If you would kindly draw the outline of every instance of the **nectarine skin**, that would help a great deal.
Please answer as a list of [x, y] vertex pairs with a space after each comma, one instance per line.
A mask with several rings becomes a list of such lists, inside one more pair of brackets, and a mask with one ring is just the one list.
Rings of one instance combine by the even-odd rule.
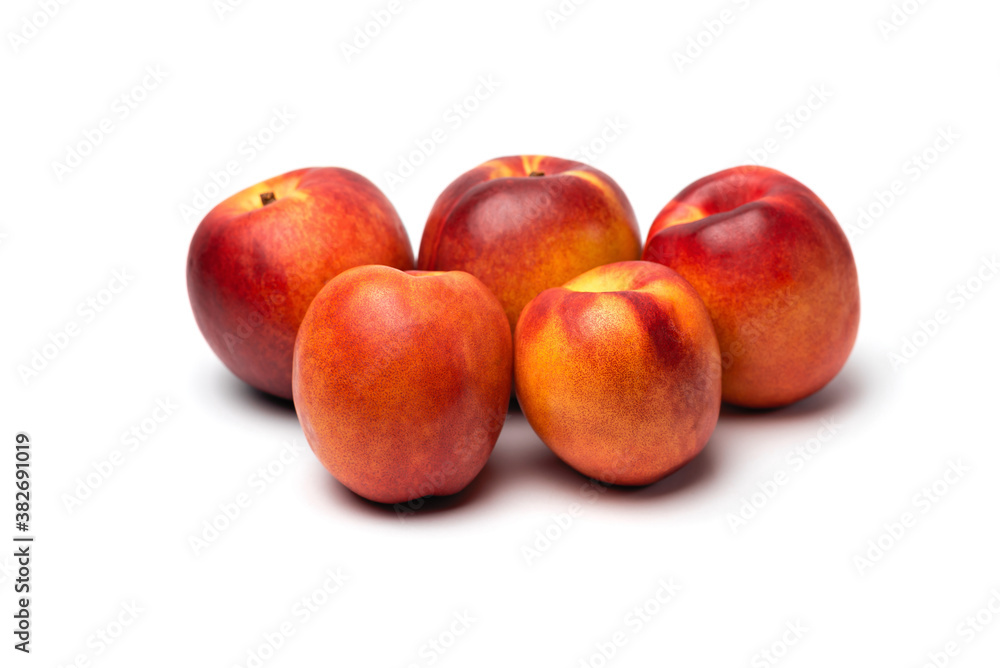
[[672, 270], [656, 263], [634, 261], [617, 263], [593, 269], [559, 287], [541, 292], [522, 312], [515, 333], [515, 381], [517, 398], [526, 418], [544, 443], [562, 460], [581, 473], [604, 482], [623, 485], [644, 485], [657, 481], [687, 463], [704, 448], [717, 422], [721, 403], [721, 362], [717, 340], [708, 312], [693, 287]]
[[294, 404], [311, 448], [328, 471], [345, 486], [367, 499], [384, 503], [400, 503], [431, 495], [451, 495], [465, 488], [483, 468], [497, 440], [507, 412], [511, 388], [512, 340], [505, 315], [496, 297], [479, 281], [465, 272], [403, 272], [385, 267], [369, 266], [347, 270], [329, 282], [316, 297], [305, 316], [296, 342], [293, 369]]
[[405, 270], [414, 268], [413, 252], [405, 230], [392, 204], [373, 183], [352, 171], [336, 168], [316, 168], [293, 171], [243, 190], [213, 208], [198, 227], [191, 242], [187, 264], [188, 291], [197, 324], [214, 352], [234, 374], [257, 389], [291, 400], [292, 355], [297, 329], [311, 301], [327, 281], [349, 267], [370, 264], [383, 264]]
[[622, 189], [608, 175], [582, 163], [545, 156], [511, 156], [488, 161], [457, 178], [438, 198], [428, 218], [419, 249], [418, 268], [424, 270], [462, 270], [477, 276], [497, 295], [507, 314], [512, 332], [523, 306], [543, 290], [560, 285], [590, 268], [618, 261], [639, 259], [641, 240], [634, 212]]
[[860, 299], [856, 267], [849, 242], [832, 213], [814, 193], [798, 181], [774, 169], [748, 165], [715, 173], [688, 186], [662, 210], [651, 227], [642, 258], [672, 267], [695, 287], [711, 313], [721, 348], [723, 364], [723, 401], [751, 408], [771, 408], [786, 405], [810, 395], [825, 386], [843, 367], [856, 339], [860, 315]]

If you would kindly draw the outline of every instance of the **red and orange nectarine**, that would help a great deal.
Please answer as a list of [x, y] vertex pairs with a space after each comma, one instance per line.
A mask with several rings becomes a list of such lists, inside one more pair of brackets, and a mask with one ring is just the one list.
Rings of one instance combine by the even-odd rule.
[[674, 271], [652, 262], [621, 262], [593, 269], [559, 287], [544, 291], [524, 308], [515, 331], [515, 382], [518, 401], [528, 421], [545, 444], [565, 462], [584, 475], [609, 483], [638, 486], [655, 482], [690, 461], [704, 448], [716, 424], [720, 412], [721, 366], [718, 342], [707, 310], [695, 290]]
[[512, 156], [489, 161], [460, 176], [439, 196], [428, 218], [419, 249], [418, 268], [424, 270], [461, 270], [473, 274], [489, 287], [503, 304], [512, 332], [522, 308], [542, 290], [560, 285], [585, 271], [607, 263], [639, 259], [641, 241], [634, 212], [622, 189], [604, 173], [582, 163], [544, 156]]
[[512, 337], [503, 309], [493, 294], [479, 281], [465, 272], [403, 272], [386, 267], [368, 266], [347, 270], [324, 286], [306, 313], [295, 346], [293, 373], [294, 404], [309, 444], [326, 469], [345, 486], [367, 499], [385, 503], [405, 502], [428, 495], [451, 495], [465, 488], [483, 468], [495, 444], [506, 415], [511, 389]]
[[327, 281], [346, 269], [365, 264], [383, 264], [402, 269], [412, 269], [414, 260], [409, 240], [394, 207], [373, 183], [352, 171], [336, 168], [314, 168], [293, 171], [252, 186], [226, 199], [210, 211], [194, 233], [187, 260], [188, 291], [197, 324], [214, 352], [235, 375], [258, 389], [290, 400], [291, 396], [292, 352], [298, 327], [312, 299]]
[[860, 302], [857, 273], [849, 242], [830, 210], [810, 189], [787, 175], [766, 167], [746, 166], [715, 173], [688, 186], [663, 209], [650, 229], [643, 258], [672, 267], [695, 287], [711, 313], [721, 348], [723, 363], [723, 401], [754, 408], [779, 407], [801, 399], [823, 388], [843, 367], [854, 344], [859, 324]]

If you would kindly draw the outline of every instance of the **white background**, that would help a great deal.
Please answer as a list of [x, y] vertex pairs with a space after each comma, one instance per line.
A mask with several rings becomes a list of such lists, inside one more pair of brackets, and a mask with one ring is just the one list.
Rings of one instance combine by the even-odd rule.
[[[4, 97], [0, 258], [2, 333], [3, 542], [13, 533], [13, 438], [22, 429], [33, 437], [33, 653], [12, 651], [12, 548], [1, 549], [3, 665], [66, 666], [80, 655], [94, 666], [245, 666], [265, 635], [290, 622], [293, 632], [265, 666], [762, 666], [760, 651], [782, 641], [788, 623], [807, 629], [778, 663], [783, 666], [921, 665], [953, 639], [959, 652], [949, 666], [993, 666], [1000, 655], [1000, 613], [970, 639], [963, 620], [984, 608], [1000, 585], [997, 317], [1000, 280], [977, 284], [977, 273], [1000, 247], [996, 212], [1000, 55], [995, 36], [1000, 7], [990, 2], [926, 2], [887, 38], [878, 27], [894, 10], [889, 0], [808, 3], [791, 0], [685, 3], [591, 0], [553, 27], [546, 15], [558, 2], [410, 1], [350, 63], [340, 46], [387, 4], [248, 0], [221, 18], [210, 2], [69, 2], [17, 49], [10, 40], [39, 9], [31, 0], [4, 2], [0, 78]], [[440, 191], [457, 175], [489, 158], [525, 152], [578, 157], [578, 147], [595, 143], [594, 162], [629, 193], [644, 234], [660, 208], [684, 185], [709, 173], [744, 162], [771, 137], [777, 150], [765, 161], [818, 191], [846, 228], [898, 178], [906, 190], [852, 241], [862, 286], [862, 329], [847, 367], [824, 391], [789, 408], [759, 414], [726, 409], [705, 452], [686, 468], [652, 487], [587, 496], [583, 478], [557, 462], [518, 414], [510, 417], [486, 470], [464, 494], [405, 517], [357, 498], [334, 481], [308, 451], [293, 409], [247, 389], [214, 358], [190, 315], [184, 275], [187, 246], [197, 223], [181, 212], [231, 159], [241, 172], [209, 197], [208, 206], [259, 180], [304, 166], [338, 165], [363, 173], [388, 192], [417, 247], [427, 212]], [[439, 126], [448, 140], [392, 191], [384, 176]], [[243, 492], [253, 503], [197, 556], [189, 541]], [[114, 130], [62, 180], [53, 166], [106, 117]], [[37, 375], [24, 380], [18, 369], [71, 322], [81, 330]], [[338, 569], [351, 578], [304, 622], [292, 607]], [[240, 146], [284, 106], [294, 121], [250, 160]], [[948, 320], [897, 370], [888, 359], [940, 309]], [[781, 470], [789, 480], [735, 531], [728, 518]], [[907, 511], [916, 521], [868, 568], [855, 560]], [[117, 449], [124, 459], [87, 499], [69, 509], [65, 500]], [[726, 8], [732, 21], [685, 67], [674, 59]], [[491, 75], [500, 85], [457, 127], [444, 116]], [[576, 502], [583, 510], [530, 565], [524, 551]], [[123, 119], [117, 101], [158, 65], [167, 76]], [[260, 494], [250, 478], [294, 441], [299, 455]], [[123, 267], [132, 280], [94, 318], [78, 305], [100, 293]], [[957, 137], [926, 171], [909, 172], [906, 164], [950, 128]], [[969, 469], [931, 505], [913, 498], [948, 471], [950, 461]], [[809, 100], [813, 86], [832, 94], [790, 135], [781, 119]], [[838, 432], [800, 469], [788, 457], [819, 434], [824, 419]], [[442, 655], [428, 649], [463, 612], [475, 619]], [[98, 639], [133, 600], [142, 611], [108, 646]], [[121, 441], [123, 432], [145, 426], [151, 433], [133, 452]], [[179, 406], [163, 423], [150, 423], [158, 398]], [[669, 604], [654, 603], [661, 578], [680, 587]], [[628, 641], [603, 663], [598, 650], [618, 633]], [[628, 612], [646, 603], [653, 612], [640, 626]], [[959, 308], [957, 285], [982, 288]]]

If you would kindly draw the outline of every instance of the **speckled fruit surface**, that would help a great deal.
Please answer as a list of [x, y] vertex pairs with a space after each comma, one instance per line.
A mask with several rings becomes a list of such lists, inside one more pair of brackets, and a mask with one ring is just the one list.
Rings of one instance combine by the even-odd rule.
[[693, 288], [674, 271], [655, 263], [637, 261], [617, 263], [591, 270], [561, 286], [541, 292], [522, 312], [515, 334], [515, 379], [518, 402], [534, 431], [557, 456], [582, 474], [611, 484], [638, 485], [653, 483], [687, 463], [703, 449], [715, 427], [720, 412], [721, 364], [718, 344], [708, 312]]
[[312, 168], [290, 172], [252, 186], [223, 201], [208, 213], [194, 234], [187, 259], [188, 293], [197, 324], [214, 352], [235, 375], [256, 388], [283, 398], [291, 399], [292, 353], [297, 330], [310, 303], [326, 282], [347, 268], [368, 264], [382, 264], [402, 269], [414, 268], [413, 250], [395, 208], [374, 184], [352, 171], [336, 168]]
[[465, 488], [486, 464], [506, 417], [511, 389], [512, 341], [507, 319], [497, 299], [479, 280], [464, 272], [403, 272], [386, 267], [368, 266], [345, 271], [325, 286], [306, 313], [296, 342], [293, 369], [294, 404], [309, 443], [319, 460], [336, 479], [361, 496], [381, 503], [398, 503], [429, 495], [451, 495]]
[[545, 156], [510, 156], [489, 161], [460, 176], [439, 196], [428, 218], [419, 248], [418, 268], [425, 270], [463, 270], [482, 280], [499, 299], [507, 315], [512, 332], [522, 307], [543, 290], [562, 284], [589, 269], [613, 262], [640, 259], [641, 241], [634, 212], [622, 189], [605, 173], [582, 163]]
[[730, 169], [705, 177], [687, 187], [664, 208], [651, 227], [642, 259], [661, 263], [676, 270], [695, 287], [711, 313], [721, 348], [723, 367], [723, 401], [747, 407], [768, 408], [783, 406], [815, 393], [833, 379], [844, 365], [854, 345], [860, 320], [860, 298], [856, 266], [848, 240], [831, 212], [813, 192], [795, 179], [767, 167], [748, 166]]

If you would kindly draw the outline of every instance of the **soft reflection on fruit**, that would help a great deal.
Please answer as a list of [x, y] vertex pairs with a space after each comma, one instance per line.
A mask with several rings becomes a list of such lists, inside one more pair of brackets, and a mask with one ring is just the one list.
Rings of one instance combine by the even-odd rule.
[[675, 272], [658, 264], [637, 261], [617, 263], [591, 270], [560, 287], [544, 291], [526, 306], [517, 325], [515, 340], [515, 379], [518, 402], [532, 427], [553, 452], [580, 473], [610, 483], [635, 486], [655, 482], [688, 462], [702, 450], [715, 427], [720, 410], [721, 368], [719, 348], [708, 312], [694, 289]]
[[723, 401], [748, 407], [765, 408], [784, 406], [822, 389], [843, 367], [856, 339], [860, 314], [860, 298], [855, 263], [847, 238], [830, 211], [812, 191], [794, 179], [770, 168], [749, 166], [730, 169], [706, 177], [688, 186], [663, 209], [650, 229], [643, 258], [672, 267], [695, 287], [711, 313], [721, 348], [723, 367]]
[[312, 299], [329, 280], [347, 268], [369, 264], [383, 264], [402, 269], [413, 269], [414, 259], [408, 238], [394, 207], [375, 185], [356, 173], [338, 167], [295, 170], [240, 191], [211, 210], [199, 226], [191, 242], [187, 264], [188, 291], [196, 321], [211, 348], [234, 374], [259, 390], [291, 399], [292, 352], [298, 327]]
[[420, 244], [418, 268], [426, 270], [462, 270], [477, 276], [497, 295], [507, 314], [512, 332], [523, 306], [543, 290], [560, 285], [590, 268], [613, 262], [639, 259], [641, 240], [633, 209], [619, 186], [609, 176], [583, 163], [542, 156], [511, 156], [488, 161], [457, 178], [439, 197], [430, 214]]
[[511, 388], [512, 339], [504, 311], [494, 295], [479, 280], [464, 272], [403, 272], [385, 267], [368, 266], [348, 270], [329, 282], [317, 296], [305, 316], [296, 342], [293, 369], [294, 404], [309, 444], [326, 469], [343, 484], [366, 499], [386, 503], [403, 502], [429, 495], [451, 495], [465, 488], [483, 468], [497, 440], [507, 412]]

